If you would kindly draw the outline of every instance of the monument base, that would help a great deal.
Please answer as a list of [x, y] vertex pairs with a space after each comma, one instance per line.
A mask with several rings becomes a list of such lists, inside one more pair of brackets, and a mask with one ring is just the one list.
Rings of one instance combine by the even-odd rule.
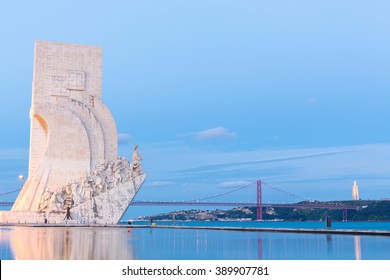
[[45, 221], [45, 213], [34, 212], [14, 211], [1, 211], [0, 214], [0, 223], [5, 224], [23, 224], [40, 223], [44, 223]]

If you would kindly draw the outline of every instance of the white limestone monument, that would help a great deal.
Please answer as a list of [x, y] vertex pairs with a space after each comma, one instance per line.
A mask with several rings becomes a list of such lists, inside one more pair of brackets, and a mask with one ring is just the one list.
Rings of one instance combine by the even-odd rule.
[[358, 186], [355, 180], [354, 183], [352, 187], [352, 200], [358, 200], [360, 199], [359, 196]]
[[32, 102], [30, 113], [31, 124], [30, 131], [30, 148], [28, 177], [10, 212], [0, 212], [1, 222], [40, 223], [60, 223], [66, 219], [78, 223], [110, 224], [118, 222], [128, 207], [147, 176], [142, 172], [141, 157], [138, 152], [138, 146], [134, 147], [132, 163], [128, 162], [125, 158], [117, 156], [117, 134], [115, 122], [110, 112], [101, 100], [102, 58], [102, 47], [40, 41], [36, 41], [35, 48]]

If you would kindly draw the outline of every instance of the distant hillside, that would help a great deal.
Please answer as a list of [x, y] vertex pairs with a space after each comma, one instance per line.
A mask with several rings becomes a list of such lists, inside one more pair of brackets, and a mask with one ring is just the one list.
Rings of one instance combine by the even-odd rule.
[[[174, 215], [174, 220], [195, 220], [200, 221], [209, 220], [213, 221], [220, 220], [256, 220], [256, 207], [244, 207], [242, 208], [236, 208], [229, 210], [187, 210], [171, 212], [170, 213], [139, 217], [139, 219], [145, 220], [172, 220]], [[312, 209], [270, 208], [263, 208], [263, 220], [270, 220], [279, 219], [287, 221], [319, 221], [323, 220], [327, 217], [329, 217], [334, 221], [342, 221], [342, 210]], [[358, 205], [363, 206], [363, 209], [357, 211], [355, 210], [348, 210], [348, 221], [390, 221], [390, 201], [365, 200], [367, 201], [334, 201], [328, 203], [341, 203], [349, 205]]]

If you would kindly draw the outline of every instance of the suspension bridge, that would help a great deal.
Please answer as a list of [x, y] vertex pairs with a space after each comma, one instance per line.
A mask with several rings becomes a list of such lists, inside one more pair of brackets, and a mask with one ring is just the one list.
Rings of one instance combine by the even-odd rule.
[[[328, 203], [315, 200], [293, 193], [289, 192], [274, 185], [265, 182], [261, 180], [256, 181], [222, 193], [202, 198], [184, 201], [146, 201], [134, 200], [130, 205], [137, 206], [210, 206], [245, 207], [255, 207], [256, 209], [257, 220], [263, 220], [263, 209], [272, 208], [308, 209], [320, 209], [341, 210], [343, 222], [348, 220], [348, 210], [359, 210], [363, 207], [359, 206], [348, 205], [341, 203]], [[237, 202], [237, 200], [246, 196], [247, 198]], [[240, 192], [247, 193], [243, 195], [239, 195]], [[279, 200], [281, 202], [275, 202]]]
[[21, 189], [22, 188], [19, 188], [15, 189], [1, 193], [0, 194], [0, 206], [11, 206], [13, 205], [15, 200]]
[[[274, 185], [267, 183], [262, 180], [257, 181], [243, 185], [227, 191], [213, 195], [190, 200], [180, 201], [155, 201], [133, 200], [131, 206], [212, 206], [235, 207], [256, 207], [256, 212], [257, 220], [263, 220], [263, 213], [264, 209], [275, 208], [306, 209], [319, 209], [342, 210], [342, 220], [347, 221], [348, 215], [348, 210], [361, 210], [361, 206], [348, 205], [336, 202], [332, 203], [315, 200], [293, 193], [289, 192]], [[14, 190], [8, 191], [0, 194], [0, 206], [12, 206], [20, 190], [20, 188]]]

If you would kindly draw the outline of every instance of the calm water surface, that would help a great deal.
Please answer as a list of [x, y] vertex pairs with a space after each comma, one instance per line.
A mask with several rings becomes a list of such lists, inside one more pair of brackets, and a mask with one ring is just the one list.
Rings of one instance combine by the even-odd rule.
[[[381, 259], [390, 260], [390, 237], [323, 234], [272, 233], [262, 232], [228, 231], [159, 228], [134, 228], [129, 231], [125, 228], [62, 228], [0, 227], [0, 259], [96, 259], [112, 260], [139, 259], [143, 260], [154, 259], [182, 259], [186, 260], [197, 259], [248, 259], [297, 260], [366, 259], [370, 260]], [[340, 223], [346, 228], [363, 228], [390, 229], [390, 223]], [[323, 227], [323, 223], [285, 223], [278, 222], [276, 227], [285, 227], [316, 228]], [[223, 222], [225, 226], [239, 225], [252, 228], [252, 223]], [[258, 226], [272, 226], [265, 223], [254, 223]], [[212, 222], [208, 222], [209, 226], [220, 226]], [[332, 228], [336, 226], [334, 222]]]

